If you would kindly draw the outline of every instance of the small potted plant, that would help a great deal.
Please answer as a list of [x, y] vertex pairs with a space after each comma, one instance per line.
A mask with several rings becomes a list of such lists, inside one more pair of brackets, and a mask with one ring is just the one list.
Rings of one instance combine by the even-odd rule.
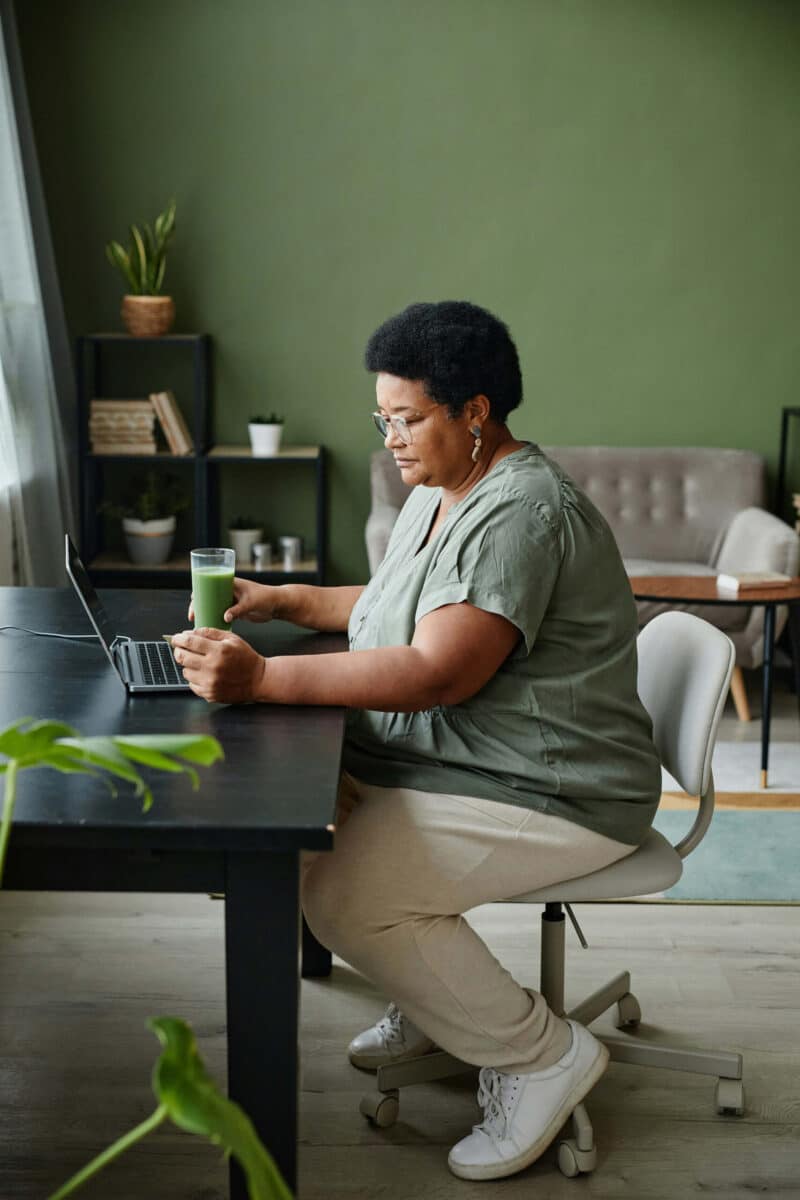
[[127, 502], [120, 505], [109, 503], [102, 504], [99, 510], [121, 520], [129, 558], [135, 565], [160, 566], [170, 557], [176, 526], [176, 514], [189, 507], [185, 490], [174, 475], [163, 476], [154, 471], [149, 471], [144, 479], [136, 482]]
[[272, 413], [267, 417], [260, 415], [251, 417], [248, 425], [248, 429], [253, 457], [272, 457], [279, 453], [281, 439], [284, 420], [283, 416]]
[[130, 226], [130, 244], [127, 250], [117, 241], [113, 240], [104, 247], [110, 264], [120, 270], [130, 290], [123, 298], [121, 312], [123, 322], [130, 335], [142, 337], [163, 335], [171, 329], [175, 318], [175, 305], [171, 296], [161, 294], [165, 273], [167, 248], [175, 230], [176, 203], [174, 199], [166, 210], [157, 216], [152, 227], [146, 222], [141, 229], [135, 225]]
[[236, 562], [244, 567], [252, 566], [252, 549], [254, 545], [263, 541], [264, 531], [263, 527], [252, 516], [239, 516], [229, 523], [228, 531], [229, 545], [235, 550]]

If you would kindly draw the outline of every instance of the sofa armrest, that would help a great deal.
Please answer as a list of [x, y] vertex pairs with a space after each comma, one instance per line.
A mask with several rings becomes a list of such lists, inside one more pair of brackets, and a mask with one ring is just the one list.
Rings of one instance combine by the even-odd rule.
[[391, 533], [400, 512], [400, 508], [384, 504], [375, 504], [368, 516], [365, 529], [365, 537], [370, 574], [374, 574], [385, 555]]
[[773, 515], [760, 508], [748, 507], [736, 513], [725, 533], [714, 565], [717, 571], [733, 572], [755, 570], [774, 570], [793, 576], [797, 575], [800, 558], [800, 538], [790, 526]]

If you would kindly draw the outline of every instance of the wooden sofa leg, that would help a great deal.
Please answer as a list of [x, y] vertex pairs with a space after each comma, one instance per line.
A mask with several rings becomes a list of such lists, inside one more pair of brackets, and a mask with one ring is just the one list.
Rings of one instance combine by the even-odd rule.
[[734, 669], [731, 681], [731, 692], [739, 721], [749, 722], [751, 717], [742, 669], [737, 666]]

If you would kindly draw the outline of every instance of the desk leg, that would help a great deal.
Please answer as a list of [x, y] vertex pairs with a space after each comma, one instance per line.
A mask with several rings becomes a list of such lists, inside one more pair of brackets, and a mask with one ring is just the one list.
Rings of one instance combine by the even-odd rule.
[[[262, 1141], [273, 1156], [293, 1193], [296, 1185], [299, 969], [299, 880], [297, 852], [255, 854], [250, 852], [228, 854], [225, 909], [229, 1095], [248, 1113]], [[230, 1200], [247, 1200], [246, 1180], [236, 1161], [230, 1160]]]
[[764, 621], [764, 647], [763, 670], [762, 699], [762, 743], [760, 787], [767, 788], [767, 778], [771, 714], [772, 678], [772, 666], [774, 643], [775, 621], [775, 604], [766, 604], [765, 608]]
[[318, 941], [303, 916], [302, 923], [302, 978], [311, 978], [326, 977], [331, 974], [332, 966], [332, 953]]

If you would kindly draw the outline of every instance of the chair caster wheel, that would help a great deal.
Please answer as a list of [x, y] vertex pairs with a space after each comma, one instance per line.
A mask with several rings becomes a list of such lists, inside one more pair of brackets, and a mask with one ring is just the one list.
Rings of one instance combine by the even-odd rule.
[[744, 1086], [741, 1080], [736, 1080], [720, 1078], [717, 1083], [715, 1093], [716, 1112], [721, 1115], [733, 1115], [740, 1116], [744, 1114], [745, 1097]]
[[614, 1024], [617, 1029], [630, 1028], [636, 1028], [641, 1020], [641, 1010], [638, 1000], [632, 993], [628, 992], [621, 997], [617, 1003], [617, 1012]]
[[562, 1174], [568, 1178], [575, 1178], [580, 1174], [589, 1173], [595, 1169], [597, 1158], [596, 1148], [586, 1151], [580, 1150], [575, 1139], [568, 1139], [558, 1143], [557, 1165]]
[[396, 1088], [388, 1092], [374, 1092], [365, 1094], [360, 1101], [360, 1111], [371, 1123], [380, 1128], [389, 1128], [396, 1122], [399, 1112], [399, 1092]]

